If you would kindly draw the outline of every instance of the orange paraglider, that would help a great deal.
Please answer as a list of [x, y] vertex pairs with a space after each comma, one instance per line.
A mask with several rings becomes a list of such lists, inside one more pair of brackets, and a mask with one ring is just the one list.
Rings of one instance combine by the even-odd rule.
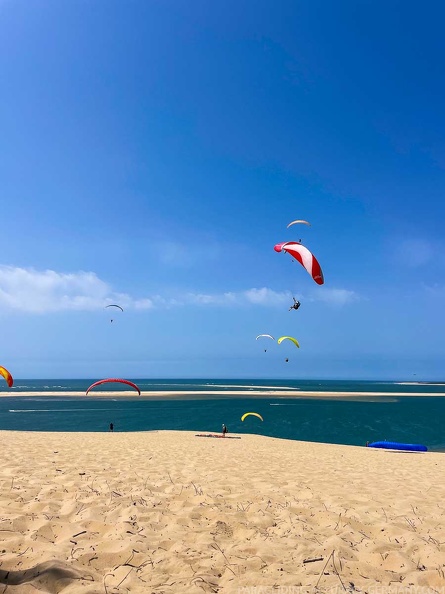
[[14, 382], [13, 378], [9, 371], [4, 367], [0, 366], [0, 375], [2, 375], [5, 379], [9, 387], [12, 387]]

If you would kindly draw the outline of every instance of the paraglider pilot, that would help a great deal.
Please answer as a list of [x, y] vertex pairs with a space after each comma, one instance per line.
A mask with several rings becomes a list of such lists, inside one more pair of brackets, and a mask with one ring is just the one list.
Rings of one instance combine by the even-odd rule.
[[301, 303], [294, 298], [296, 297], [293, 297], [293, 300], [294, 302], [289, 309], [290, 312], [293, 309], [298, 310], [299, 306], [300, 308]]

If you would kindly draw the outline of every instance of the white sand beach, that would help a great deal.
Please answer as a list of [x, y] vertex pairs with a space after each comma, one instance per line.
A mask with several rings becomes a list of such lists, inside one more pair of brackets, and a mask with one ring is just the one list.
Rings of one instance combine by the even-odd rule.
[[145, 594], [268, 592], [316, 592], [341, 591], [372, 592], [372, 588], [384, 588], [385, 593], [422, 586], [422, 592], [437, 592], [445, 585], [444, 454], [397, 452], [356, 447], [291, 441], [254, 435], [242, 435], [240, 439], [196, 437], [193, 432], [89, 433], [50, 433], [1, 431], [0, 520], [0, 592], [32, 593]]

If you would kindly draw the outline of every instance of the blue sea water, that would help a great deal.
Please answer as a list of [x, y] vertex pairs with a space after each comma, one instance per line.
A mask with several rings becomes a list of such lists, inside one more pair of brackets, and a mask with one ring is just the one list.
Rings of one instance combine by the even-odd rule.
[[[159, 399], [113, 398], [113, 393], [129, 387], [112, 383], [109, 399], [95, 398], [92, 391], [88, 397], [66, 397], [63, 392], [73, 391], [84, 392], [94, 380], [49, 380], [15, 380], [14, 392], [33, 392], [32, 396], [10, 397], [1, 394], [12, 389], [2, 387], [0, 391], [0, 429], [8, 430], [61, 431], [107, 431], [110, 422], [114, 423], [115, 431], [185, 430], [200, 432], [219, 432], [223, 422], [227, 425], [230, 433], [255, 433], [279, 438], [340, 444], [365, 445], [366, 441], [383, 440], [426, 444], [430, 450], [445, 451], [445, 397], [420, 395], [430, 393], [445, 393], [445, 386], [437, 383], [402, 384], [394, 382], [321, 381], [317, 380], [294, 381], [266, 380], [134, 380], [142, 391], [160, 391]], [[272, 387], [308, 391], [371, 392], [376, 395], [365, 399], [343, 400], [304, 398], [286, 398], [257, 396], [257, 392], [266, 390]], [[252, 390], [252, 397], [213, 395], [209, 392], [216, 389], [224, 391]], [[163, 398], [161, 392], [172, 390], [180, 392], [191, 391], [192, 395]], [[419, 394], [418, 396], [378, 396], [382, 392], [405, 392]], [[249, 411], [255, 411], [263, 415], [264, 421], [250, 415], [243, 423], [240, 416]], [[58, 392], [58, 396], [45, 396], [45, 392]]]

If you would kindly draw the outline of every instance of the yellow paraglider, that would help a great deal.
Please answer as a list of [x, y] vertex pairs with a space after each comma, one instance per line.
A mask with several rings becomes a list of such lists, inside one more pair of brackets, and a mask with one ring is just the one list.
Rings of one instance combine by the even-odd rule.
[[12, 387], [14, 382], [13, 378], [9, 371], [5, 368], [1, 366], [0, 367], [0, 375], [4, 377], [9, 387]]
[[295, 338], [288, 336], [283, 336], [279, 338], [277, 342], [279, 344], [286, 339], [291, 341], [292, 342], [299, 348], [300, 346], [298, 342]]
[[263, 417], [258, 413], [252, 412], [248, 412], [242, 415], [244, 416], [241, 417], [241, 421], [244, 421], [245, 418], [250, 415], [258, 417], [261, 421], [263, 421]]

